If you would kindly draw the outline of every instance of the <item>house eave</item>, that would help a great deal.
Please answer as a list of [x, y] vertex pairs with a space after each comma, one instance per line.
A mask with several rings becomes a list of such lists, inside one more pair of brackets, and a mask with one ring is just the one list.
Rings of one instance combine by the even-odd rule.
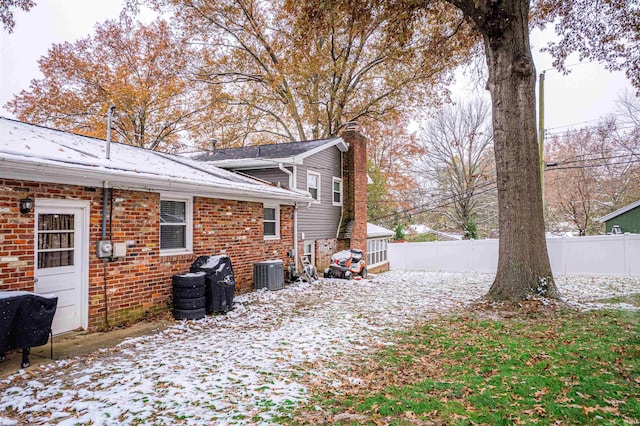
[[300, 154], [299, 154], [293, 158], [299, 160], [301, 165], [303, 159], [327, 149], [331, 147], [335, 146], [342, 152], [347, 152], [349, 147], [346, 143], [341, 137], [337, 137], [328, 141], [328, 142], [315, 148]]
[[0, 177], [10, 179], [53, 183], [91, 187], [101, 187], [105, 181], [112, 187], [124, 189], [151, 192], [174, 192], [203, 197], [255, 202], [268, 201], [277, 201], [283, 204], [293, 205], [297, 203], [308, 203], [310, 199], [290, 191], [274, 188], [270, 192], [268, 187], [259, 189], [239, 188], [231, 183], [227, 185], [155, 175], [151, 175], [125, 170], [119, 170], [100, 168], [96, 168], [92, 166], [20, 161], [0, 157]]
[[288, 166], [301, 165], [303, 160], [299, 160], [294, 157], [283, 157], [285, 158], [263, 159], [237, 159], [223, 160], [209, 161], [208, 163], [217, 167], [225, 169], [239, 170], [256, 169], [264, 169], [276, 167], [281, 163]]
[[294, 156], [290, 156], [277, 158], [244, 158], [238, 159], [216, 160], [208, 161], [208, 163], [221, 168], [237, 170], [258, 169], [273, 168], [280, 164], [287, 166], [303, 165], [305, 158], [332, 147], [335, 146], [342, 152], [348, 151], [348, 146], [342, 138], [337, 137], [317, 147]]

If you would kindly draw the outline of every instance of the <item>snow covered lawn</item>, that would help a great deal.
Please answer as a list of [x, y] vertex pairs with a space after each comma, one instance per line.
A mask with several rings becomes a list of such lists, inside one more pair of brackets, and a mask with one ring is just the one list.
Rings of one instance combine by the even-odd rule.
[[[0, 424], [176, 424], [228, 424], [267, 423], [279, 410], [293, 407], [307, 395], [307, 384], [326, 375], [337, 355], [367, 352], [387, 343], [388, 332], [401, 329], [435, 315], [460, 309], [487, 292], [493, 275], [482, 274], [407, 272], [393, 271], [368, 280], [358, 281], [325, 280], [312, 284], [295, 284], [276, 292], [260, 291], [236, 297], [236, 309], [225, 316], [212, 316], [200, 321], [181, 322], [159, 334], [128, 340], [115, 348], [97, 352], [92, 356], [56, 362], [47, 366], [23, 371], [0, 383], [0, 414]], [[573, 277], [557, 279], [560, 290], [570, 304], [584, 308], [597, 307], [592, 300], [640, 292], [640, 281], [610, 278]], [[633, 309], [628, 304], [620, 308]]]

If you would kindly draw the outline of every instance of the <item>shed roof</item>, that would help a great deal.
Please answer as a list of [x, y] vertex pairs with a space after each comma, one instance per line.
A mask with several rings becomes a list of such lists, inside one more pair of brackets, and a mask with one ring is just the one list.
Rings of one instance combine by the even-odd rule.
[[106, 141], [0, 117], [0, 177], [17, 179], [89, 186], [102, 186], [106, 180], [109, 186], [137, 190], [179, 192], [209, 197], [242, 200], [278, 200], [288, 203], [299, 201], [308, 202], [308, 198], [294, 192], [272, 186], [260, 181], [224, 170], [213, 165], [174, 155], [162, 153], [119, 143], [111, 143], [110, 158], [106, 159]]
[[636, 201], [623, 207], [613, 212], [599, 218], [597, 220], [603, 223], [623, 214], [638, 207], [640, 207], [640, 200]]

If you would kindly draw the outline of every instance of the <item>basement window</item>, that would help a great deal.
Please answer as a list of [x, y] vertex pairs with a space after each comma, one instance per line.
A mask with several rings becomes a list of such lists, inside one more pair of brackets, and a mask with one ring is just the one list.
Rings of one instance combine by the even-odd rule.
[[192, 252], [192, 223], [193, 219], [192, 210], [192, 202], [191, 198], [168, 198], [162, 197], [160, 203], [160, 243], [161, 255], [171, 255]]

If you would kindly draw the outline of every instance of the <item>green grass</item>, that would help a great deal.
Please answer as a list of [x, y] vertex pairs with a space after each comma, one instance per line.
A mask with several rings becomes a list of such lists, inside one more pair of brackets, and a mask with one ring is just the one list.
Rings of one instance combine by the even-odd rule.
[[313, 423], [321, 410], [329, 421], [339, 413], [357, 416], [357, 421], [346, 420], [346, 424], [378, 424], [405, 425], [429, 423], [466, 425], [471, 424], [637, 424], [640, 418], [640, 313], [597, 311], [582, 313], [564, 311], [521, 315], [499, 320], [486, 320], [470, 314], [436, 321], [400, 336], [399, 343], [390, 349], [379, 353], [356, 371], [349, 371], [348, 375], [363, 378], [365, 385], [348, 389], [317, 388], [314, 400], [287, 423]]
[[597, 302], [602, 303], [609, 303], [613, 304], [624, 303], [629, 304], [636, 307], [640, 307], [640, 293], [634, 293], [628, 295], [615, 297], [606, 299], [597, 300]]

